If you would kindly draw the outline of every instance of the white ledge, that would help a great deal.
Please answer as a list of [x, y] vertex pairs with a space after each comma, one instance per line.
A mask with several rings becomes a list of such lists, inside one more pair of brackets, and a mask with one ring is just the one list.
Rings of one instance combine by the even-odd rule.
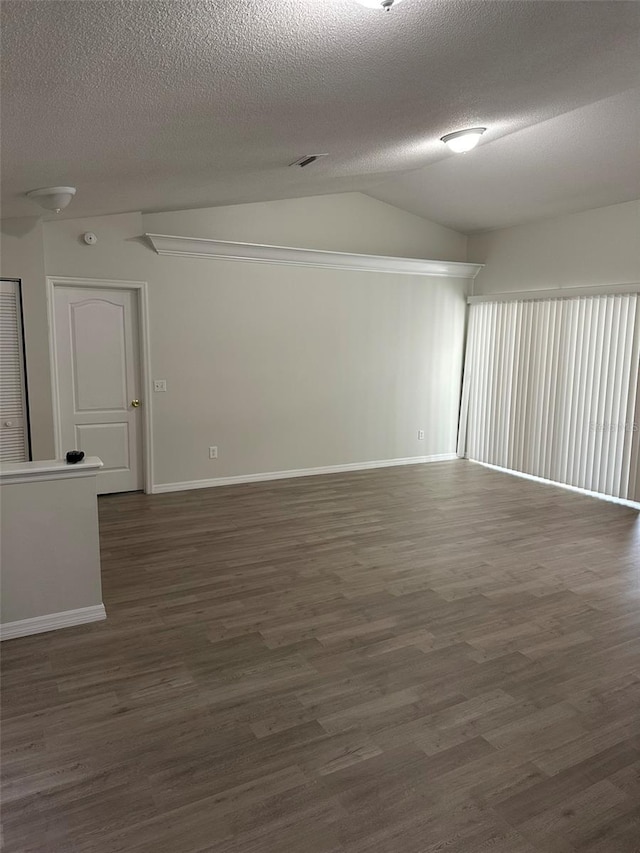
[[69, 464], [64, 460], [54, 460], [13, 463], [6, 463], [0, 466], [0, 484], [18, 483], [95, 476], [104, 463], [97, 457], [86, 457], [82, 462], [75, 464]]
[[287, 247], [147, 233], [145, 236], [159, 255], [184, 256], [328, 268], [334, 269], [467, 279], [474, 279], [484, 265], [478, 264], [395, 257]]

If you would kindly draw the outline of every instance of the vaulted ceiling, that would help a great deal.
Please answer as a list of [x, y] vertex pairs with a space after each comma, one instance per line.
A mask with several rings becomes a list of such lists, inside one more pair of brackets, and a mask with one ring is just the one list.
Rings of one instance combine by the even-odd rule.
[[[70, 183], [79, 189], [68, 215], [188, 208], [356, 190], [466, 232], [639, 198], [640, 84], [639, 72], [640, 4], [623, 0], [595, 2], [576, 0], [406, 0], [387, 13], [364, 8], [353, 0], [94, 0], [90, 2], [6, 0], [2, 4], [2, 216], [33, 215], [36, 208], [23, 194], [34, 187]], [[439, 140], [445, 132], [480, 124], [488, 128], [479, 147], [466, 155], [452, 155]], [[328, 152], [328, 157], [304, 169], [287, 165], [302, 154]]]

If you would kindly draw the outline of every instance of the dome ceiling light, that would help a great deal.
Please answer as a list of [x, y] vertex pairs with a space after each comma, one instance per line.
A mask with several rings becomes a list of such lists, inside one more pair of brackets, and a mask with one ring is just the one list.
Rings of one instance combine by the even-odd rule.
[[76, 192], [76, 188], [67, 186], [50, 187], [37, 189], [27, 192], [26, 196], [35, 202], [44, 209], [59, 213], [66, 208], [73, 198]]
[[356, 0], [360, 5], [366, 8], [390, 11], [392, 7], [397, 5], [403, 0]]
[[476, 147], [482, 135], [486, 131], [486, 127], [477, 127], [449, 133], [440, 138], [454, 153], [465, 153]]

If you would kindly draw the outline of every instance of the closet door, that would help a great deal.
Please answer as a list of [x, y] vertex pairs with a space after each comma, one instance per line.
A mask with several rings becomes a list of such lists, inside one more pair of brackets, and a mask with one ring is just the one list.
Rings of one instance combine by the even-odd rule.
[[0, 462], [20, 462], [30, 460], [29, 446], [24, 361], [20, 291], [20, 282], [12, 280], [0, 280]]

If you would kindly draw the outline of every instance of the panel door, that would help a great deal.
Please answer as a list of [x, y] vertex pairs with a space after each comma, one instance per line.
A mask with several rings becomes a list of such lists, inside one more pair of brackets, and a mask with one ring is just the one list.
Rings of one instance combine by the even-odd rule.
[[142, 452], [142, 411], [137, 300], [135, 291], [74, 287], [54, 287], [54, 317], [55, 363], [58, 393], [60, 450], [63, 456], [70, 449], [82, 449], [87, 456], [99, 456], [105, 465], [98, 475], [98, 490], [100, 494], [143, 489]]

